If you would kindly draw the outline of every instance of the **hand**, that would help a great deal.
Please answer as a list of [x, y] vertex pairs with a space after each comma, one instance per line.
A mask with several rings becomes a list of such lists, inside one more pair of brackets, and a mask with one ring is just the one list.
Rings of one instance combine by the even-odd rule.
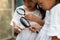
[[13, 24], [14, 32], [19, 33], [22, 31], [21, 29], [16, 26], [15, 22], [13, 22]]
[[37, 17], [35, 15], [31, 14], [26, 14], [25, 17], [26, 19], [31, 21], [35, 21], [35, 20]]
[[34, 21], [38, 23], [42, 26], [44, 25], [45, 21], [38, 17], [32, 14], [26, 14], [25, 17], [27, 20]]
[[42, 27], [39, 25], [31, 25], [29, 29], [33, 32], [39, 32], [40, 31]]
[[52, 36], [52, 40], [60, 40], [59, 38], [56, 37], [58, 36]]

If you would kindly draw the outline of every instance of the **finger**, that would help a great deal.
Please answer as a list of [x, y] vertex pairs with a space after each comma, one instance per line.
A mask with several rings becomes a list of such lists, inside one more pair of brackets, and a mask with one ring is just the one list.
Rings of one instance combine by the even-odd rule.
[[35, 32], [39, 32], [39, 28], [33, 27], [31, 28], [34, 29]]
[[18, 29], [13, 31], [17, 32], [15, 33], [20, 33], [21, 31], [22, 30]]
[[13, 22], [14, 30], [16, 33], [20, 33], [21, 31], [21, 29], [16, 26], [15, 22]]
[[18, 29], [18, 33], [22, 32], [21, 31], [21, 29]]
[[16, 27], [15, 21], [14, 23], [13, 21], [13, 26]]
[[25, 14], [25, 18], [27, 15], [28, 14]]
[[13, 32], [20, 33], [20, 31], [18, 31], [16, 30], [16, 31]]
[[31, 16], [31, 14], [26, 14], [25, 16], [26, 18], [30, 18]]
[[25, 14], [25, 17], [28, 17], [29, 15], [30, 14]]
[[40, 30], [33, 27], [31, 28], [35, 30], [33, 31], [38, 33], [39, 31]]
[[41, 27], [37, 29], [38, 32], [43, 28]]
[[21, 31], [22, 30], [17, 27], [14, 27], [14, 31], [17, 33], [20, 33]]
[[41, 29], [36, 29], [36, 32], [39, 33]]
[[28, 17], [26, 16], [25, 17], [28, 21]]
[[36, 32], [36, 30], [31, 27], [29, 28], [32, 32]]
[[18, 29], [19, 32], [21, 32], [21, 29]]

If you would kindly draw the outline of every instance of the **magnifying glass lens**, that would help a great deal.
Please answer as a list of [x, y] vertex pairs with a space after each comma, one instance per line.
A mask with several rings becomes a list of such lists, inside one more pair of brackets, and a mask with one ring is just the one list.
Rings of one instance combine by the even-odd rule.
[[20, 20], [23, 25], [27, 28], [31, 26], [30, 25], [29, 21], [28, 21], [23, 17], [21, 17]]
[[24, 15], [25, 14], [25, 10], [21, 8], [20, 8], [16, 10], [19, 15]]
[[19, 14], [24, 15], [24, 11], [22, 10], [18, 10]]

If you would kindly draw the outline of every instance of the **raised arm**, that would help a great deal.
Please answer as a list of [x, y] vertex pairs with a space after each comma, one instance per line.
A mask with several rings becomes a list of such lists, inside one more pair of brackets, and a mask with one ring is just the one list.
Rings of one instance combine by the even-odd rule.
[[26, 19], [37, 22], [38, 23], [42, 26], [44, 25], [45, 21], [39, 18], [32, 14], [26, 14], [25, 17]]

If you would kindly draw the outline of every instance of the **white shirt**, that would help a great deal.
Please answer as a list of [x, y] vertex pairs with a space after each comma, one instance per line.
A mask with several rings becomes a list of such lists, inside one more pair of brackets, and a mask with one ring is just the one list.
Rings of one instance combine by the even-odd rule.
[[50, 10], [46, 12], [45, 25], [44, 25], [46, 28], [48, 36], [58, 36], [56, 37], [60, 38], [60, 4], [58, 4], [55, 6]]
[[[13, 27], [13, 20], [16, 24], [16, 25], [22, 29], [25, 28], [22, 24], [21, 25], [20, 19], [22, 16], [17, 13], [16, 10], [20, 9], [18, 8], [23, 8], [23, 9], [27, 6], [22, 5], [24, 6], [21, 6], [16, 9], [12, 19], [11, 24]], [[25, 10], [25, 14], [29, 14], [29, 13], [34, 15], [40, 18], [41, 18], [41, 16], [40, 11], [36, 10], [31, 12]], [[31, 25], [36, 24], [38, 24], [39, 26], [39, 24], [33, 21], [29, 21]], [[24, 17], [24, 16], [23, 15], [23, 17]]]

